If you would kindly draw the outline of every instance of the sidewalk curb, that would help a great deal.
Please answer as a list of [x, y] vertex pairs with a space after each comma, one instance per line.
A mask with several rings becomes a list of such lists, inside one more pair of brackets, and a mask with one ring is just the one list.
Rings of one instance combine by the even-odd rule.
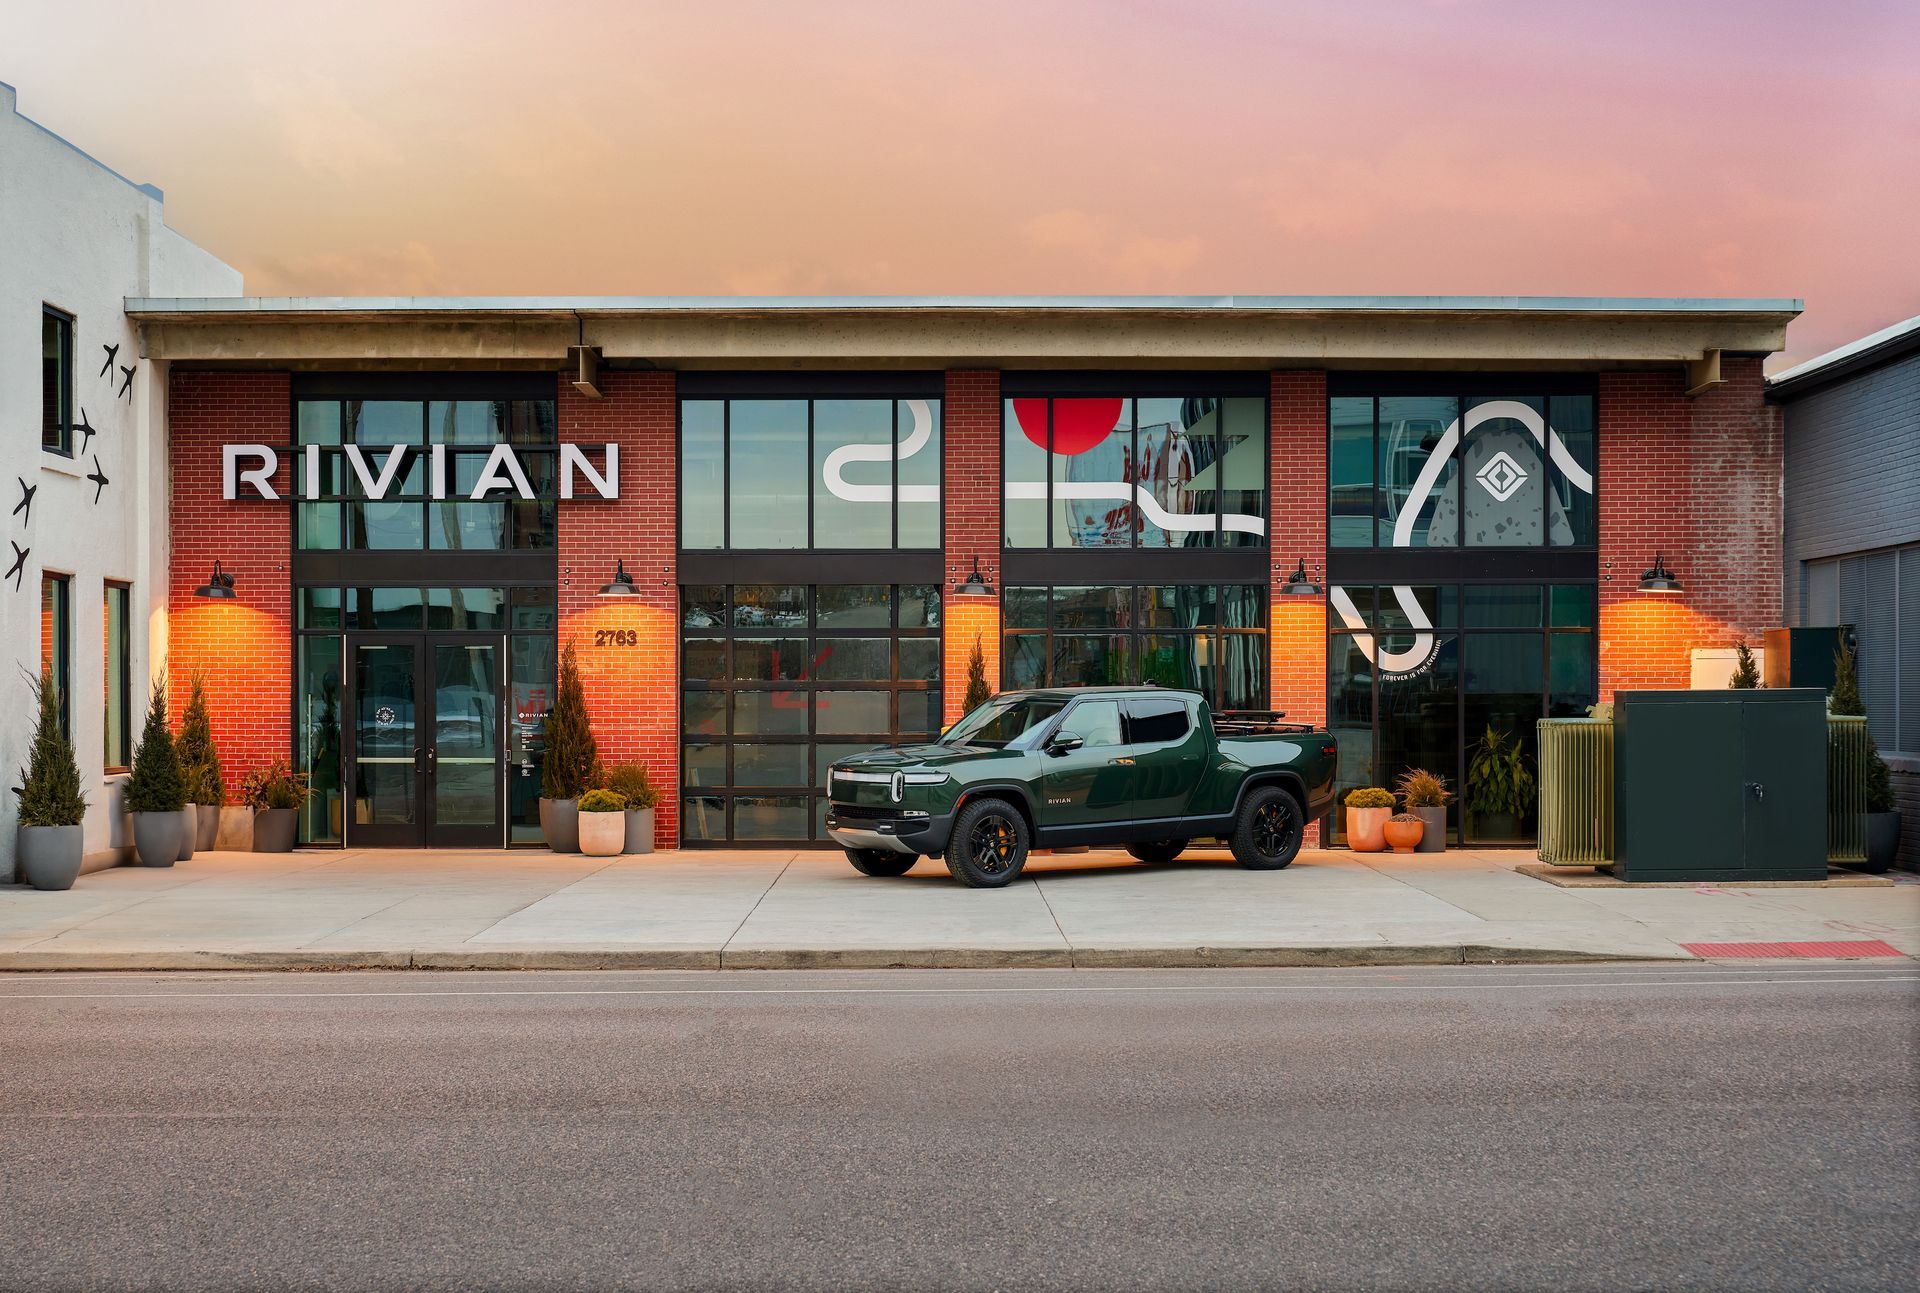
[[1476, 945], [1368, 945], [1335, 946], [1067, 948], [751, 948], [720, 950], [657, 948], [372, 951], [206, 951], [172, 950], [96, 952], [23, 950], [0, 953], [0, 972], [110, 971], [599, 970], [997, 969], [1184, 968], [1275, 968], [1660, 962], [1699, 963], [1693, 956]]

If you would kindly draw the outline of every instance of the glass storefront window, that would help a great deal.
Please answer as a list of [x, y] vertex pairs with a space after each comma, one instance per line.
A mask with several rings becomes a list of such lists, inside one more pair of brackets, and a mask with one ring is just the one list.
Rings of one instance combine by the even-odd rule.
[[343, 638], [336, 634], [302, 634], [298, 639], [298, 699], [294, 725], [295, 771], [306, 774], [310, 793], [299, 820], [299, 839], [305, 843], [339, 843], [342, 839], [343, 813], [343, 753], [342, 714]]
[[1151, 683], [1200, 689], [1217, 709], [1256, 709], [1265, 706], [1269, 689], [1266, 647], [1266, 590], [1261, 585], [1008, 586], [1002, 594], [1002, 688]]
[[132, 620], [131, 587], [125, 584], [108, 582], [104, 584], [105, 688], [104, 766], [110, 770], [130, 767], [132, 759], [132, 707], [131, 674]]

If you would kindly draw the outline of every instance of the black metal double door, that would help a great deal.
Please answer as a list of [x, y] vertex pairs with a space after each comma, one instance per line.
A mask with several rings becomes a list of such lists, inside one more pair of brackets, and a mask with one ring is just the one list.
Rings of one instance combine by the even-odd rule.
[[344, 841], [349, 846], [502, 848], [505, 841], [503, 805], [504, 773], [504, 639], [498, 635], [449, 633], [367, 633], [348, 636], [350, 725], [347, 755], [351, 796]]

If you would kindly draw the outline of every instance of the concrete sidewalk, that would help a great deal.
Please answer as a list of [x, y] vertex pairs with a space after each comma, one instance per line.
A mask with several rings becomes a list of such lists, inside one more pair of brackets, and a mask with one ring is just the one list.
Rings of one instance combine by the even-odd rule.
[[1404, 855], [1311, 851], [1282, 873], [1245, 872], [1219, 850], [1198, 850], [1174, 866], [1144, 867], [1118, 851], [1035, 858], [1020, 882], [1000, 891], [967, 890], [927, 861], [901, 879], [866, 878], [832, 852], [683, 851], [607, 860], [533, 852], [316, 851], [277, 855], [207, 853], [169, 869], [118, 868], [89, 875], [64, 894], [0, 888], [0, 970], [312, 967], [557, 968], [708, 968], [1414, 964], [1539, 960], [1688, 958], [1683, 942], [1884, 940], [1908, 956], [1920, 955], [1920, 877], [1902, 876], [1892, 887], [1563, 889], [1517, 873], [1524, 850]]

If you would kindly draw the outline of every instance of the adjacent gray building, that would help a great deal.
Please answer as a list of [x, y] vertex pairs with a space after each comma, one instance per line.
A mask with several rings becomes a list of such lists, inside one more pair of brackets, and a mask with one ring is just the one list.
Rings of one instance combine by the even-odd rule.
[[1905, 816], [1900, 858], [1903, 866], [1920, 870], [1920, 317], [1914, 317], [1784, 372], [1771, 380], [1768, 394], [1784, 407], [1785, 464], [1783, 605], [1790, 625], [1852, 624], [1859, 643], [1860, 682], [1872, 734], [1894, 771], [1895, 790]]

